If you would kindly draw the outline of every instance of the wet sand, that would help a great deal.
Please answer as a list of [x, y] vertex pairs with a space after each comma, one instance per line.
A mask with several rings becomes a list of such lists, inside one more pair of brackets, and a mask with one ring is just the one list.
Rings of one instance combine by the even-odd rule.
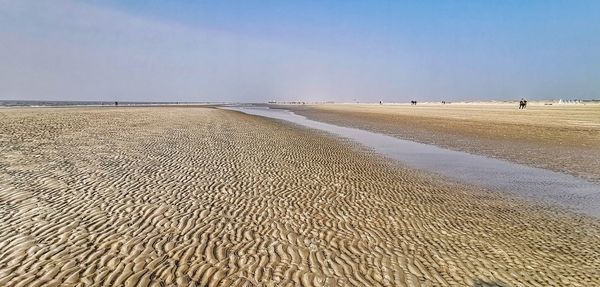
[[284, 106], [297, 113], [311, 119], [338, 125], [363, 129], [451, 149], [503, 159], [532, 166], [570, 174], [592, 181], [600, 182], [600, 105], [596, 104], [580, 105], [545, 105], [531, 102], [526, 110], [519, 110], [516, 104], [457, 104], [453, 104], [383, 105], [337, 104]]
[[203, 108], [144, 108], [7, 109], [0, 111], [0, 260], [0, 286], [85, 286], [89, 285], [126, 286], [298, 286], [600, 286], [600, 225], [597, 220], [556, 210], [538, 208], [510, 198], [398, 166], [351, 143], [272, 120], [231, 111]]
[[303, 127], [326, 132], [334, 136], [350, 140], [382, 156], [396, 161], [406, 167], [437, 174], [451, 180], [475, 185], [504, 193], [508, 193], [530, 201], [535, 204], [546, 204], [567, 209], [570, 211], [600, 218], [600, 183], [593, 183], [577, 177], [562, 173], [528, 166], [494, 158], [464, 152], [441, 148], [437, 146], [420, 143], [370, 131], [334, 125], [311, 120], [284, 109], [276, 109], [259, 106], [239, 106], [237, 107], [223, 107], [224, 109], [235, 110], [248, 114], [257, 115], [279, 120]]

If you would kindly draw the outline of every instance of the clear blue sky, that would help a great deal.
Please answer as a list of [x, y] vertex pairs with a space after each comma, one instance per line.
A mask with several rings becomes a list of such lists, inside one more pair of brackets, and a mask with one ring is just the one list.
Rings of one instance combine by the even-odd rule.
[[600, 98], [600, 1], [222, 1], [68, 1], [0, 0], [0, 62], [0, 98], [13, 99], [155, 100], [174, 101], [248, 101], [293, 100], [378, 101], [499, 99]]

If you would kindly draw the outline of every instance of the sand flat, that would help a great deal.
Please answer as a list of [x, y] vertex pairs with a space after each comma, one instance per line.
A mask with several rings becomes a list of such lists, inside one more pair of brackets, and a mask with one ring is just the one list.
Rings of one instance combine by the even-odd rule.
[[0, 286], [82, 286], [103, 284], [114, 286], [412, 286], [600, 286], [600, 224], [595, 220], [553, 210], [542, 210], [512, 199], [398, 167], [347, 142], [285, 124], [235, 112], [204, 108], [143, 108], [6, 109], [0, 114]]
[[447, 148], [479, 154], [570, 174], [596, 182], [600, 181], [600, 104], [576, 105], [547, 105], [531, 103], [526, 110], [519, 110], [514, 104], [420, 104], [416, 106], [402, 105], [325, 104], [321, 105], [286, 106], [297, 113], [312, 119], [343, 126], [347, 126], [369, 130], [419, 142], [436, 145]]
[[349, 140], [377, 154], [395, 161], [404, 166], [445, 177], [447, 181], [457, 181], [470, 184], [519, 197], [530, 201], [535, 204], [549, 204], [570, 210], [570, 211], [600, 218], [600, 183], [589, 182], [584, 179], [563, 173], [533, 167], [504, 160], [443, 148], [437, 146], [420, 143], [366, 130], [329, 124], [308, 119], [287, 110], [260, 106], [223, 107], [248, 114], [262, 116], [318, 131], [327, 133], [345, 140]]

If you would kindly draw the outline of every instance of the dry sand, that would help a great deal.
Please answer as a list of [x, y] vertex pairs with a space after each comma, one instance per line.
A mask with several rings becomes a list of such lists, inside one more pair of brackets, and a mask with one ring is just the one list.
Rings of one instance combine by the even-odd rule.
[[462, 151], [484, 155], [570, 174], [600, 183], [600, 104], [554, 105], [549, 106], [531, 102], [526, 110], [518, 110], [518, 104], [420, 104], [416, 106], [404, 105], [380, 105], [334, 104], [291, 106], [286, 106], [297, 113], [312, 119], [339, 125], [359, 128], [387, 134], [402, 138]]
[[399, 167], [343, 141], [274, 121], [235, 112], [204, 108], [160, 108], [7, 109], [0, 111], [0, 286], [387, 286], [600, 286], [600, 225], [597, 220], [526, 205], [518, 201]]

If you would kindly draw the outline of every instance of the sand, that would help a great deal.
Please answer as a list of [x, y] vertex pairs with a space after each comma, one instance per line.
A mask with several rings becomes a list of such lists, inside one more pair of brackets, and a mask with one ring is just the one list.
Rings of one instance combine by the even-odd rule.
[[0, 112], [0, 286], [426, 286], [600, 286], [600, 225], [597, 220], [547, 208], [534, 207], [510, 198], [398, 166], [345, 141], [275, 121], [236, 112], [205, 108], [144, 108], [5, 109]]
[[502, 159], [574, 175], [595, 182], [600, 182], [600, 104], [546, 105], [531, 102], [526, 110], [518, 110], [518, 104], [455, 104], [383, 105], [335, 104], [284, 106], [308, 118], [338, 125], [354, 127], [391, 135], [401, 138], [448, 148]]

